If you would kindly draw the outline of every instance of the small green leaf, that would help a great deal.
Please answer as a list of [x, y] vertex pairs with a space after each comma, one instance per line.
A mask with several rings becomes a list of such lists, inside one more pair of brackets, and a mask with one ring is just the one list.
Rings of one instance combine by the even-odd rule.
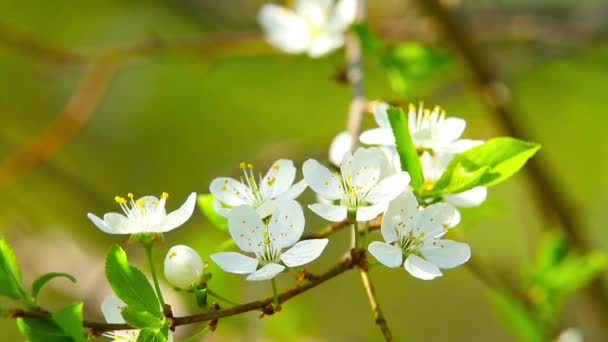
[[545, 278], [544, 283], [555, 291], [561, 296], [565, 296], [570, 294], [585, 286], [608, 269], [608, 257], [605, 253], [594, 251], [582, 256], [570, 256], [550, 271], [544, 273]]
[[75, 283], [77, 282], [76, 278], [70, 274], [58, 272], [51, 272], [53, 273], [48, 273], [41, 276], [35, 280], [32, 284], [32, 293], [35, 299], [37, 299], [39, 293], [42, 288], [51, 280], [58, 277], [63, 277], [68, 279]]
[[83, 328], [83, 302], [78, 302], [67, 306], [52, 314], [52, 320], [66, 335], [71, 337], [74, 342], [85, 342], [86, 340]]
[[503, 292], [494, 291], [490, 293], [490, 298], [497, 313], [503, 320], [506, 326], [508, 326], [513, 334], [517, 336], [519, 340], [530, 342], [543, 342], [548, 340], [545, 336], [544, 328], [540, 322], [515, 298]]
[[219, 214], [214, 207], [214, 203], [217, 199], [211, 194], [200, 194], [197, 200], [199, 207], [203, 213], [212, 224], [216, 227], [225, 230], [228, 228], [227, 219]]
[[138, 328], [159, 327], [163, 326], [164, 320], [160, 319], [154, 315], [146, 311], [133, 306], [128, 306], [123, 309], [121, 313], [126, 322], [133, 326]]
[[51, 320], [45, 320], [26, 318], [18, 318], [17, 323], [19, 330], [28, 342], [73, 342], [74, 340], [69, 336], [57, 325]]
[[124, 250], [119, 245], [113, 245], [108, 254], [106, 261], [106, 275], [112, 288], [118, 297], [124, 301], [128, 306], [132, 306], [139, 310], [146, 311], [160, 319], [164, 319], [163, 313], [161, 312], [160, 303], [153, 289], [144, 273], [132, 265], [128, 263], [127, 256]]
[[352, 29], [358, 37], [364, 52], [371, 54], [382, 54], [386, 48], [384, 43], [382, 39], [367, 23], [361, 22], [362, 23], [357, 23], [352, 26]]
[[443, 174], [430, 192], [432, 195], [462, 192], [477, 186], [493, 186], [505, 180], [520, 170], [527, 161], [540, 149], [540, 145], [508, 137], [499, 137], [487, 141], [464, 152], [457, 155], [451, 160]]
[[15, 254], [8, 242], [2, 237], [0, 237], [0, 294], [16, 299], [25, 299], [27, 296], [23, 286], [20, 268]]
[[139, 342], [168, 342], [168, 337], [169, 331], [168, 326], [165, 326], [161, 328], [146, 328], [141, 330], [139, 336], [137, 340]]
[[410, 185], [416, 190], [420, 189], [424, 183], [422, 168], [418, 153], [411, 137], [408, 125], [408, 121], [402, 108], [396, 107], [390, 107], [388, 110], [388, 116], [395, 139], [396, 145], [400, 160], [402, 170], [406, 171], [410, 174], [411, 180]]

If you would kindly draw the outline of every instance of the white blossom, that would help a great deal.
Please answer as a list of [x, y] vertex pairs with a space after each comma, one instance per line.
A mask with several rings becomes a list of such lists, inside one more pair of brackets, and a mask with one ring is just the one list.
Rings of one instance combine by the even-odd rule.
[[305, 190], [307, 185], [303, 180], [295, 184], [296, 168], [291, 160], [281, 159], [274, 162], [263, 178], [260, 173], [257, 177], [254, 173], [252, 164], [243, 162], [239, 165], [243, 172], [243, 176], [238, 180], [228, 177], [220, 177], [213, 180], [210, 185], [210, 191], [217, 199], [215, 207], [219, 214], [226, 216], [234, 206], [247, 205], [256, 209], [262, 218], [264, 218], [273, 213], [279, 201], [287, 199], [295, 199]]
[[369, 252], [381, 263], [388, 267], [395, 268], [403, 265], [412, 276], [425, 280], [430, 280], [442, 275], [440, 269], [446, 269], [455, 267], [467, 262], [471, 254], [470, 247], [466, 244], [441, 238], [449, 229], [461, 221], [458, 211], [450, 205], [445, 203], [436, 203], [420, 209], [417, 201], [412, 191], [406, 191], [401, 195], [391, 202], [388, 209], [384, 214], [381, 226], [381, 232], [385, 242], [374, 241], [368, 247]]
[[190, 289], [193, 283], [199, 282], [204, 270], [204, 265], [200, 256], [196, 251], [189, 247], [184, 245], [176, 245], [169, 250], [164, 261], [164, 275], [168, 282], [174, 286], [181, 289]]
[[111, 212], [104, 215], [103, 220], [91, 213], [88, 213], [88, 218], [101, 230], [110, 234], [166, 233], [180, 226], [188, 220], [191, 216], [195, 206], [196, 196], [195, 192], [190, 194], [183, 205], [178, 209], [168, 214], [166, 213], [165, 204], [168, 197], [168, 193], [162, 193], [160, 200], [154, 196], [145, 196], [135, 200], [133, 194], [129, 192], [128, 199], [116, 195], [115, 199], [122, 209], [124, 214]]
[[287, 267], [294, 267], [306, 264], [318, 258], [328, 243], [328, 239], [312, 239], [298, 242], [303, 232], [305, 223], [304, 216], [301, 206], [295, 200], [285, 200], [279, 202], [274, 212], [267, 222], [250, 206], [244, 205], [232, 209], [228, 215], [228, 227], [230, 234], [240, 249], [245, 252], [253, 253], [255, 257], [250, 257], [241, 253], [231, 252], [222, 252], [211, 255], [211, 259], [215, 262], [226, 272], [241, 274], [249, 274], [247, 280], [258, 281], [271, 279]]
[[[122, 324], [126, 323], [121, 313], [126, 306], [124, 302], [114, 294], [112, 294], [105, 298], [101, 305], [101, 311], [107, 323], [114, 324]], [[102, 335], [109, 338], [116, 342], [136, 342], [139, 336], [140, 330], [138, 329], [133, 329], [129, 330], [119, 330], [105, 333]], [[169, 331], [168, 340], [170, 342], [174, 341], [171, 331]]]
[[306, 52], [309, 56], [314, 58], [322, 56], [344, 45], [344, 33], [355, 20], [357, 0], [340, 0], [336, 1], [330, 0], [296, 0], [294, 8], [292, 9], [274, 4], [267, 4], [262, 6], [258, 14], [258, 21], [266, 33], [266, 40], [275, 47], [288, 53], [297, 54]]
[[346, 152], [340, 165], [340, 173], [334, 173], [314, 159], [307, 160], [303, 166], [304, 179], [315, 192], [323, 199], [336, 202], [336, 204], [320, 203], [309, 205], [310, 209], [320, 216], [330, 221], [339, 222], [345, 220], [350, 213], [354, 215], [357, 221], [368, 221], [373, 219], [385, 210], [389, 202], [405, 190], [410, 180], [408, 172], [400, 172], [388, 177], [382, 177], [382, 172], [385, 161], [383, 153], [378, 148], [358, 148], [354, 153]]

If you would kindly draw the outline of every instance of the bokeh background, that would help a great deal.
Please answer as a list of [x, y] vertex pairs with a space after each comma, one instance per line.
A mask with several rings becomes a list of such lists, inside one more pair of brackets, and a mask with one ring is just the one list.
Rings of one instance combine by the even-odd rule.
[[[285, 55], [264, 43], [254, 18], [263, 1], [164, 0], [44, 1], [0, 0], [0, 230], [14, 247], [22, 265], [26, 282], [47, 271], [66, 271], [78, 277], [77, 285], [60, 279], [44, 290], [42, 302], [51, 309], [76, 299], [85, 299], [85, 318], [100, 319], [99, 304], [110, 291], [103, 273], [104, 255], [112, 242], [126, 245], [126, 237], [105, 235], [86, 219], [86, 212], [99, 214], [116, 209], [114, 195], [171, 193], [167, 208], [176, 208], [192, 190], [204, 194], [214, 176], [239, 176], [238, 162], [250, 161], [262, 172], [277, 158], [292, 158], [299, 167], [306, 158], [325, 159], [330, 139], [345, 127], [351, 88], [339, 81], [345, 65], [342, 49], [320, 59]], [[511, 88], [518, 121], [543, 147], [538, 156], [582, 223], [580, 230], [592, 247], [605, 251], [608, 246], [606, 230], [608, 195], [607, 82], [608, 78], [608, 2], [600, 0], [483, 0], [449, 0], [444, 3], [472, 29], [477, 48], [493, 60], [499, 73]], [[411, 277], [405, 271], [378, 267], [372, 271], [382, 307], [399, 341], [513, 341], [513, 336], [501, 325], [486, 295], [487, 289], [464, 267], [447, 271], [443, 277], [428, 283]], [[434, 35], [428, 18], [409, 1], [371, 1], [368, 22], [386, 41], [418, 40], [445, 51], [449, 60], [427, 77], [411, 81], [407, 98], [393, 90], [380, 62], [372, 57], [365, 60], [367, 98], [440, 104], [449, 114], [467, 119], [467, 138], [485, 139], [504, 133], [468, 82], [469, 73], [456, 54]], [[218, 331], [203, 338], [208, 341], [374, 341], [382, 338], [372, 320], [367, 300], [356, 273], [351, 271], [285, 304], [280, 314], [260, 320], [255, 313], [220, 320]], [[512, 279], [519, 278], [523, 266], [531, 260], [541, 230], [548, 228], [531, 196], [529, 180], [524, 173], [492, 189], [485, 205], [465, 212], [460, 234], [484, 263]], [[197, 210], [188, 224], [166, 235], [167, 241], [157, 254], [158, 265], [171, 245], [187, 243], [206, 259], [228, 238], [227, 232], [213, 228]], [[210, 262], [209, 269], [214, 274], [211, 286], [228, 297], [242, 302], [270, 295], [270, 285], [246, 282], [242, 276], [223, 274]], [[346, 231], [332, 237], [329, 251], [309, 268], [319, 272], [330, 266], [348, 245]], [[565, 327], [588, 328], [578, 295], [569, 301], [559, 323]], [[195, 311], [191, 298], [174, 293], [172, 300], [177, 315]], [[3, 341], [20, 341], [14, 321], [0, 320]], [[145, 268], [143, 250], [134, 245], [126, 247], [132, 261]], [[308, 232], [327, 224], [308, 212]], [[79, 56], [106, 56], [106, 63], [84, 64]], [[293, 283], [291, 275], [281, 275], [279, 285], [285, 289]], [[306, 203], [315, 200], [309, 189], [302, 198]], [[106, 53], [120, 48], [128, 55]], [[588, 340], [600, 340], [590, 329]]]

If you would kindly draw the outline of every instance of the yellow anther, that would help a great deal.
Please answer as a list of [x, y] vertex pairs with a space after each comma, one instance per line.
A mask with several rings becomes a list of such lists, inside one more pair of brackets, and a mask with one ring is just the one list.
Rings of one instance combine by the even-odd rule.
[[263, 233], [264, 238], [267, 238], [268, 237], [268, 233], [269, 232], [265, 231]]
[[169, 258], [171, 259], [177, 256], [176, 252], [173, 252], [169, 254]]
[[156, 206], [158, 206], [159, 205], [159, 201], [155, 201], [152, 203]]
[[249, 163], [247, 164], [247, 168], [252, 169], [254, 168], [253, 164]]
[[222, 185], [221, 188], [222, 191], [226, 191], [227, 189], [228, 188], [224, 185]]
[[276, 164], [272, 166], [273, 169], [278, 171], [280, 169], [280, 165]]
[[269, 178], [267, 182], [269, 186], [271, 186], [275, 183], [276, 179], [275, 177], [270, 177], [272, 178]]
[[240, 164], [240, 168], [242, 169], [246, 168], [246, 164], [247, 165], [245, 162], [241, 162]]
[[169, 195], [167, 192], [163, 192], [161, 195], [161, 198], [166, 199], [170, 196]]
[[129, 192], [128, 195], [129, 198], [133, 198], [134, 197], [133, 193]]
[[409, 111], [415, 111], [416, 109], [416, 107], [411, 103], [409, 103]]
[[117, 196], [114, 198], [117, 203], [126, 204], [127, 202], [125, 198], [118, 196]]
[[144, 205], [143, 201], [140, 199], [139, 198], [136, 202], [137, 205], [141, 207], [145, 206]]

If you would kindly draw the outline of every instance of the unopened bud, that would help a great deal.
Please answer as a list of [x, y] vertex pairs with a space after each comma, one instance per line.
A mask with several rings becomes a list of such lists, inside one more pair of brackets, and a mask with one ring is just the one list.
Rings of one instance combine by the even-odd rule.
[[190, 289], [192, 284], [198, 282], [203, 274], [204, 266], [203, 262], [198, 253], [190, 247], [183, 245], [176, 245], [169, 250], [164, 261], [164, 275], [168, 282], [174, 286], [181, 289]]

